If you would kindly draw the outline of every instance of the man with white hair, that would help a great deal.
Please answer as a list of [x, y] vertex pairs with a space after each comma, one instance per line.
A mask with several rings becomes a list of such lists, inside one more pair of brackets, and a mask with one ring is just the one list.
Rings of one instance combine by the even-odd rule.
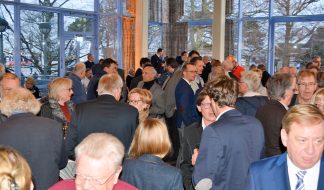
[[103, 133], [93, 133], [88, 136], [75, 148], [76, 160], [76, 176], [75, 180], [64, 180], [58, 183], [48, 190], [93, 190], [93, 189], [100, 190], [136, 190], [136, 188], [118, 179], [119, 175], [122, 170], [122, 161], [125, 153], [123, 144], [115, 137], [109, 134]]
[[106, 132], [114, 135], [122, 142], [127, 150], [128, 150], [138, 123], [138, 112], [136, 108], [126, 104], [118, 102], [121, 96], [121, 91], [123, 86], [123, 82], [121, 78], [118, 74], [106, 74], [100, 78], [98, 86], [98, 98], [94, 100], [82, 103], [76, 105], [75, 111], [72, 115], [66, 141], [67, 150], [69, 151], [69, 156], [73, 156], [73, 151], [75, 146], [91, 133], [100, 132]]

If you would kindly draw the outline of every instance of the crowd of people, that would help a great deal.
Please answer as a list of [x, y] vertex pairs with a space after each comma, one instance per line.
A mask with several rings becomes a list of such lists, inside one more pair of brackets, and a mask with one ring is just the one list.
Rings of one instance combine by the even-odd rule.
[[166, 57], [163, 49], [159, 48], [151, 59], [143, 57], [137, 70], [131, 68], [125, 78], [118, 72], [118, 63], [111, 58], [101, 59], [96, 65], [94, 56], [89, 53], [87, 62], [75, 64], [73, 72], [64, 77], [58, 77], [49, 82], [47, 96], [41, 97], [35, 81], [30, 77], [22, 87], [18, 76], [0, 71], [0, 189], [39, 190], [114, 190], [194, 190], [222, 189], [227, 190], [267, 190], [280, 189], [309, 190], [324, 189], [324, 100], [323, 75], [321, 69], [321, 58], [317, 56], [303, 69], [298, 70], [294, 67], [282, 67], [272, 76], [266, 71], [266, 67], [261, 64], [246, 69], [237, 62], [234, 56], [230, 55], [223, 61], [211, 59], [207, 56], [201, 56], [198, 51], [183, 52], [176, 58]]

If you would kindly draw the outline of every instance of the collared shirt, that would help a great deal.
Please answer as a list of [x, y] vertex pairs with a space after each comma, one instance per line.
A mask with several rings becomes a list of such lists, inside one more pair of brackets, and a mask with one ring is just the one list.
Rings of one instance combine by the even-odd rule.
[[[203, 118], [201, 123], [203, 130], [207, 127], [210, 125], [206, 125], [204, 121], [204, 120]], [[216, 121], [216, 120], [215, 119], [215, 121]]]
[[195, 94], [196, 92], [199, 88], [200, 88], [204, 87], [204, 83], [203, 79], [199, 76], [196, 76], [194, 81], [190, 82], [190, 85], [194, 92]]
[[278, 102], [284, 106], [287, 111], [289, 108], [288, 106], [279, 101]]
[[235, 109], [233, 108], [230, 109], [225, 111], [221, 113], [217, 116], [216, 120], [217, 122], [219, 118], [225, 113], [229, 111]]
[[[312, 168], [305, 170], [306, 172], [305, 177], [304, 175], [303, 181], [305, 186], [305, 190], [313, 190], [317, 189], [318, 182], [319, 178], [320, 166], [320, 159]], [[294, 165], [287, 154], [287, 162], [288, 172], [291, 190], [295, 190], [297, 183], [298, 179], [296, 175], [302, 169], [300, 169]]]
[[185, 80], [190, 86], [190, 83], [187, 79], [183, 78], [183, 80]]

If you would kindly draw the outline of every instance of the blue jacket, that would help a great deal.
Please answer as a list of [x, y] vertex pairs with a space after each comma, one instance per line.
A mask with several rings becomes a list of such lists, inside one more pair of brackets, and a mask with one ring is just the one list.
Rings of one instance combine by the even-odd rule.
[[182, 78], [178, 83], [176, 87], [175, 93], [176, 105], [176, 125], [179, 129], [181, 126], [182, 122], [187, 126], [195, 122], [198, 122], [200, 119], [196, 109], [196, 98], [194, 93], [190, 85]]
[[72, 81], [72, 86], [73, 94], [71, 99], [72, 101], [75, 105], [79, 103], [83, 102], [87, 100], [87, 97], [86, 92], [81, 82], [81, 78], [78, 76], [72, 73], [69, 77]]
[[[248, 180], [245, 186], [245, 190], [287, 190], [291, 189], [290, 186], [288, 171], [287, 164], [287, 153], [283, 153], [283, 154], [275, 156], [255, 162], [250, 166]], [[324, 190], [324, 156], [322, 155], [320, 166], [320, 171], [317, 190]]]
[[121, 177], [122, 180], [142, 190], [183, 190], [183, 185], [182, 178], [180, 170], [163, 162], [160, 158], [155, 156], [146, 154], [147, 155], [143, 155], [137, 159], [126, 159], [123, 165], [123, 169]]
[[262, 125], [258, 120], [251, 116], [243, 115], [237, 110], [234, 109], [223, 113], [219, 119], [204, 130], [202, 136], [198, 157], [195, 166], [193, 174], [193, 182], [195, 186], [202, 180], [208, 178], [212, 183], [212, 190], [242, 190], [246, 181], [248, 174], [248, 169], [251, 163], [260, 159], [264, 145], [264, 135]]

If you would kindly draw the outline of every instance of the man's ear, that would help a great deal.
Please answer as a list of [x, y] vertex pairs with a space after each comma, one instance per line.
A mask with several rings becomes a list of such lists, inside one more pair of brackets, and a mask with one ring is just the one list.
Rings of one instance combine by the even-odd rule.
[[281, 129], [281, 139], [282, 143], [286, 148], [287, 146], [288, 135], [285, 129]]
[[115, 176], [114, 175], [114, 179], [113, 183], [116, 184], [117, 184], [119, 176], [122, 170], [122, 166], [120, 166], [117, 170]]
[[201, 112], [201, 106], [197, 106], [199, 105], [196, 106], [199, 112]]

